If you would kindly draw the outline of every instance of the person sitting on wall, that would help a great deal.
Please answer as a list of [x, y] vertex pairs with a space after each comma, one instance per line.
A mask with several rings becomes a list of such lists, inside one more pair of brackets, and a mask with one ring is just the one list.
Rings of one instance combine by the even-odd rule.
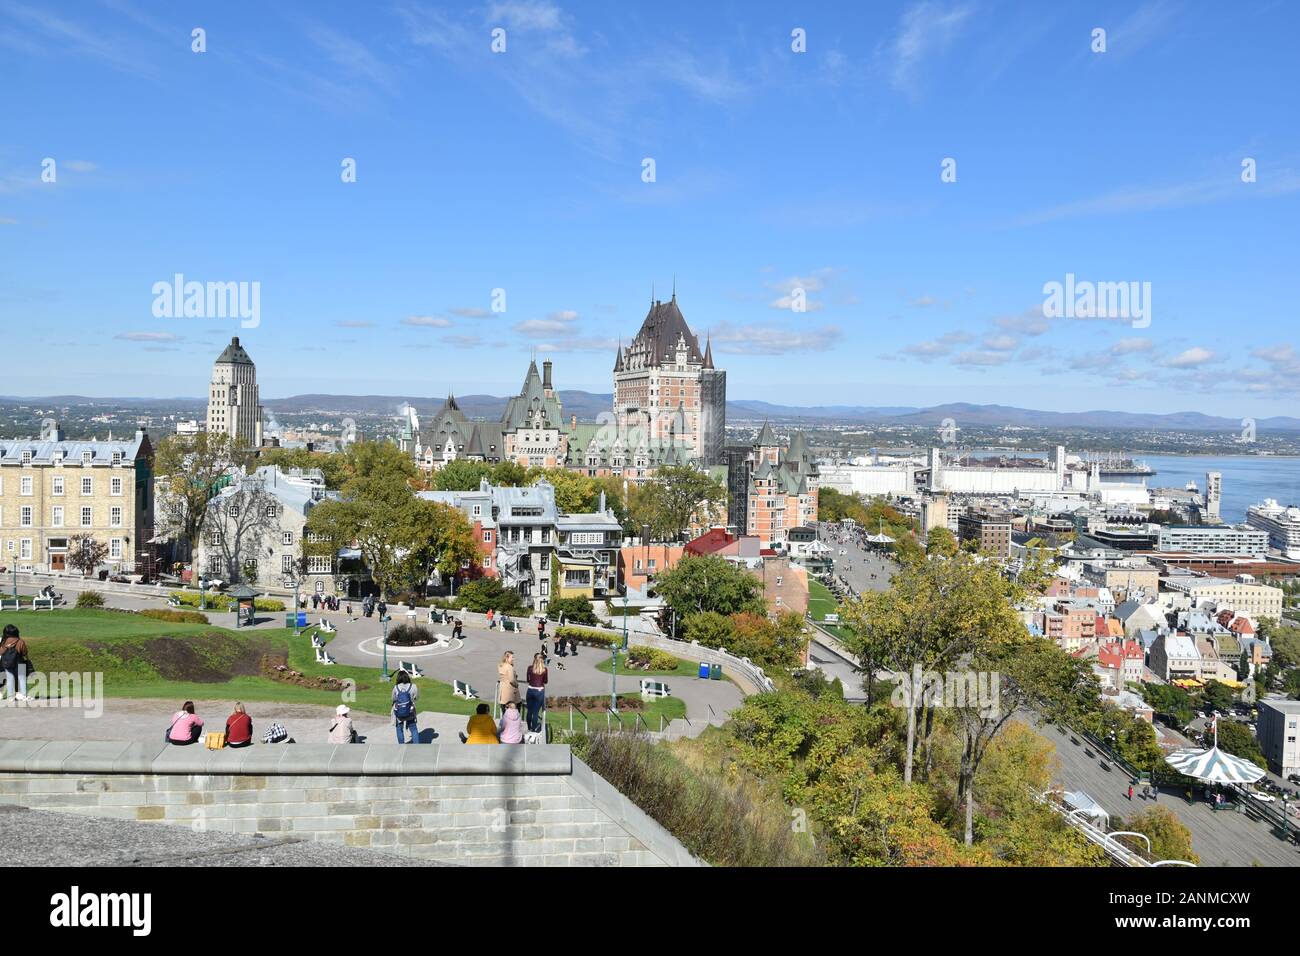
[[203, 720], [195, 714], [195, 704], [191, 701], [185, 701], [180, 711], [173, 715], [171, 725], [165, 738], [169, 743], [180, 746], [193, 744], [198, 740], [202, 732]]
[[468, 721], [466, 732], [461, 734], [462, 741], [468, 744], [498, 744], [497, 727], [490, 714], [489, 707], [485, 702], [477, 705], [476, 712]]

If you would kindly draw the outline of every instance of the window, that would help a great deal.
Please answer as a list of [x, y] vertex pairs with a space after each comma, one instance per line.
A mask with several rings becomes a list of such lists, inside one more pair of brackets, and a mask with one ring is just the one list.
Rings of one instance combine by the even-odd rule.
[[277, 518], [279, 511], [277, 505], [274, 504], [266, 506], [264, 514], [265, 518]]
[[20, 525], [23, 527], [31, 527], [32, 523], [33, 511], [31, 506], [23, 506], [20, 510]]
[[491, 556], [484, 556], [482, 564], [484, 569], [489, 569], [491, 566], [492, 560]]
[[222, 539], [222, 534], [220, 529], [211, 529], [208, 534], [208, 544], [211, 546], [216, 546], [220, 544]]
[[472, 506], [472, 514], [475, 518], [481, 515], [481, 505], [476, 504]]
[[123, 460], [123, 456], [121, 452], [114, 451], [112, 455], [112, 466], [120, 466]]
[[238, 505], [232, 504], [227, 507], [227, 513], [229, 517], [236, 519], [239, 517], [240, 510]]
[[540, 587], [539, 592], [540, 596], [545, 597], [549, 594], [549, 581], [544, 580], [540, 582]]
[[604, 544], [604, 535], [600, 532], [572, 532], [570, 535], [570, 544], [576, 545], [583, 544]]
[[542, 528], [541, 531], [541, 543], [545, 544], [550, 542], [550, 528]]
[[590, 585], [590, 572], [586, 569], [565, 569], [564, 585], [567, 587], [584, 587]]
[[291, 554], [282, 554], [282, 573], [289, 574], [294, 570], [294, 556]]
[[54, 506], [52, 510], [52, 527], [63, 527], [64, 523], [64, 508], [61, 506]]
[[656, 559], [649, 559], [648, 564], [648, 570], [652, 572], [656, 569]]
[[21, 455], [21, 465], [24, 467], [30, 466], [32, 459], [32, 451], [24, 451]]
[[635, 570], [639, 572], [642, 570], [642, 559], [637, 559], [635, 563]]
[[20, 479], [20, 494], [24, 496], [31, 496], [33, 493], [33, 480], [32, 476], [22, 476]]
[[20, 547], [19, 558], [25, 560], [30, 560], [32, 557], [32, 539], [28, 538], [20, 539]]
[[121, 477], [112, 477], [110, 483], [110, 493], [114, 496], [121, 496], [123, 491], [123, 482]]
[[93, 452], [88, 450], [82, 452], [82, 462], [83, 466], [91, 464], [93, 457]]
[[89, 496], [93, 494], [93, 477], [83, 477], [81, 484], [81, 496]]
[[492, 540], [492, 532], [489, 530], [483, 530], [483, 541], [489, 544]]
[[549, 571], [550, 567], [550, 554], [542, 554], [540, 561], [540, 570], [545, 571]]
[[64, 478], [61, 476], [55, 476], [52, 480], [52, 494], [56, 496], [64, 496]]
[[292, 531], [282, 532], [282, 545], [288, 546], [292, 546], [294, 542], [294, 535]]
[[782, 576], [777, 576], [776, 579], [776, 586], [780, 587], [782, 584]]
[[110, 527], [122, 527], [122, 508], [119, 506], [110, 508]]
[[120, 560], [122, 557], [122, 539], [118, 538], [111, 538], [109, 545], [109, 559]]
[[81, 508], [81, 527], [90, 527], [92, 524], [92, 507], [86, 506]]
[[308, 558], [308, 572], [315, 574], [324, 574], [330, 572], [330, 559], [328, 555], [313, 555]]

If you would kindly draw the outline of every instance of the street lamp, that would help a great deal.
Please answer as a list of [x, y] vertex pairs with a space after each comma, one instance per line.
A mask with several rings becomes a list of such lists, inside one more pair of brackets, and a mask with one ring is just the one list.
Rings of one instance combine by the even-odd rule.
[[199, 580], [200, 602], [200, 611], [206, 611], [206, 578], [200, 575]]
[[387, 624], [390, 617], [386, 614], [381, 619], [382, 629], [382, 638], [383, 658], [381, 679], [386, 682], [390, 679], [388, 667], [387, 654]]

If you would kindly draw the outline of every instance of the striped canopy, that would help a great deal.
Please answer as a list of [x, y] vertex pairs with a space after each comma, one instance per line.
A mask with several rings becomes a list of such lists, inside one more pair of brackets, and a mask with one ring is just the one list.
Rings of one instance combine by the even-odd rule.
[[1242, 784], [1252, 783], [1263, 777], [1266, 772], [1252, 762], [1224, 752], [1216, 746], [1207, 750], [1193, 749], [1176, 751], [1166, 757], [1167, 763], [1180, 773], [1195, 779], [1215, 783]]

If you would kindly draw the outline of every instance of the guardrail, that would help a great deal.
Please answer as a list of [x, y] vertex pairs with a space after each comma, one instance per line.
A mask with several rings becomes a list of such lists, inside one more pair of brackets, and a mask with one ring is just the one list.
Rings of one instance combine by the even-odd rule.
[[1152, 863], [1141, 855], [1117, 842], [1114, 838], [1119, 834], [1109, 832], [1082, 818], [1077, 811], [1071, 811], [1047, 796], [1031, 790], [1031, 794], [1035, 800], [1053, 810], [1068, 824], [1080, 832], [1092, 843], [1102, 848], [1114, 865], [1137, 868], [1152, 867]]

